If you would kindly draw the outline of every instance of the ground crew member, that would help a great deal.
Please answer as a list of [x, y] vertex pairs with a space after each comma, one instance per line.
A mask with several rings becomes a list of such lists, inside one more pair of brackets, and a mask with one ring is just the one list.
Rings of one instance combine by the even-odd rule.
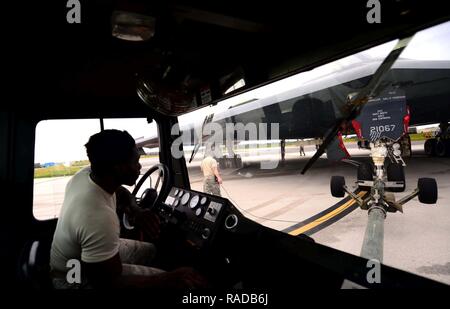
[[300, 144], [300, 156], [305, 156], [304, 146]]
[[285, 162], [285, 141], [283, 138], [280, 143], [281, 149], [281, 156], [282, 164], [286, 163]]
[[203, 191], [206, 193], [221, 196], [220, 189], [220, 184], [222, 184], [222, 179], [219, 172], [218, 167], [217, 161], [211, 156], [213, 155], [209, 153], [204, 155], [205, 156], [201, 164], [201, 168], [204, 177], [203, 182]]

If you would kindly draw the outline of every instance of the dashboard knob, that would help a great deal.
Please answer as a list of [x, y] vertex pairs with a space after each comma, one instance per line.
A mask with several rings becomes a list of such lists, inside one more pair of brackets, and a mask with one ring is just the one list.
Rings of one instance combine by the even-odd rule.
[[230, 229], [232, 229], [236, 227], [238, 223], [238, 217], [234, 214], [229, 214], [225, 220], [225, 228]]
[[206, 239], [204, 240], [208, 239], [211, 233], [211, 230], [208, 228], [204, 228], [201, 235], [203, 239]]
[[210, 215], [213, 216], [216, 214], [216, 209], [212, 208], [208, 208], [208, 210], [207, 210]]

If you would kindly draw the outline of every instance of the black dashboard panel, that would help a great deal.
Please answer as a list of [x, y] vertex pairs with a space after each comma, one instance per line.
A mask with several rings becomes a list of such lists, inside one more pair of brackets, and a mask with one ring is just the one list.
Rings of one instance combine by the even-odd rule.
[[168, 269], [189, 265], [207, 275], [213, 286], [229, 288], [240, 282], [243, 287], [262, 288], [292, 288], [292, 281], [299, 287], [312, 288], [341, 288], [344, 278], [365, 287], [400, 287], [439, 286], [439, 283], [382, 265], [381, 270], [383, 280], [381, 284], [368, 284], [366, 279], [367, 271], [367, 260], [363, 258], [315, 243], [313, 239], [304, 235], [294, 236], [266, 227], [246, 217], [227, 199], [192, 190], [172, 187], [160, 210], [160, 215], [167, 221], [177, 237], [168, 242], [170, 248], [161, 257]]
[[180, 228], [186, 233], [186, 237], [189, 242], [197, 247], [202, 248], [210, 244], [214, 239], [219, 229], [224, 228], [233, 229], [236, 225], [237, 219], [233, 221], [234, 217], [226, 218], [230, 216], [229, 211], [230, 206], [228, 200], [215, 196], [200, 192], [173, 187], [164, 202], [166, 209], [166, 215], [175, 217]]

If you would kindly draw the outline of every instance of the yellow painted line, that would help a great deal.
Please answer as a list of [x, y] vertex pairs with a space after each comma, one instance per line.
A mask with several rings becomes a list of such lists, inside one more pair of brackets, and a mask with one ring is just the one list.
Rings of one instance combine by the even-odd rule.
[[[288, 233], [291, 235], [297, 236], [298, 235], [312, 229], [322, 223], [325, 222], [334, 217], [348, 208], [357, 202], [353, 199], [351, 199], [339, 207], [319, 218], [297, 229], [290, 232]], [[358, 193], [358, 197], [360, 197], [364, 196], [367, 192], [366, 191], [362, 191]]]

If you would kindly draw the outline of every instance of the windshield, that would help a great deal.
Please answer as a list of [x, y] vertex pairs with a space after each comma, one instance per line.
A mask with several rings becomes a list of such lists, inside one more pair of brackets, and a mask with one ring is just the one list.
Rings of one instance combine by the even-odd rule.
[[[348, 154], [344, 160], [330, 161], [325, 153], [304, 176], [299, 173], [321, 144], [326, 133], [343, 115], [341, 109], [348, 97], [363, 89], [368, 83], [371, 77], [396, 44], [397, 40], [369, 49], [220, 102], [216, 105], [207, 107], [179, 117], [179, 123], [183, 136], [184, 153], [187, 164], [192, 189], [220, 195], [229, 199], [249, 218], [264, 225], [293, 235], [308, 234], [318, 242], [359, 256], [369, 213], [360, 209], [355, 201], [349, 197], [338, 199], [330, 195], [330, 178], [335, 175], [345, 175], [347, 186], [351, 187], [357, 181], [357, 166], [370, 157], [370, 146], [353, 127], [342, 128], [342, 143]], [[405, 162], [406, 186], [404, 193], [397, 193], [398, 199], [417, 187], [417, 179], [421, 177], [434, 177], [438, 183], [439, 199], [435, 206], [425, 206], [414, 199], [404, 206], [403, 213], [388, 214], [385, 221], [384, 256], [383, 263], [450, 284], [450, 232], [450, 218], [446, 198], [449, 194], [448, 173], [450, 146], [448, 139], [443, 140], [444, 149], [440, 158], [428, 156], [426, 145], [430, 130], [437, 130], [440, 123], [447, 123], [450, 118], [450, 22], [416, 33], [412, 40], [381, 81], [385, 90], [400, 93], [406, 102], [405, 115], [405, 134], [400, 141]], [[362, 197], [366, 193], [360, 190], [355, 193]], [[194, 148], [198, 152], [193, 156]]]

